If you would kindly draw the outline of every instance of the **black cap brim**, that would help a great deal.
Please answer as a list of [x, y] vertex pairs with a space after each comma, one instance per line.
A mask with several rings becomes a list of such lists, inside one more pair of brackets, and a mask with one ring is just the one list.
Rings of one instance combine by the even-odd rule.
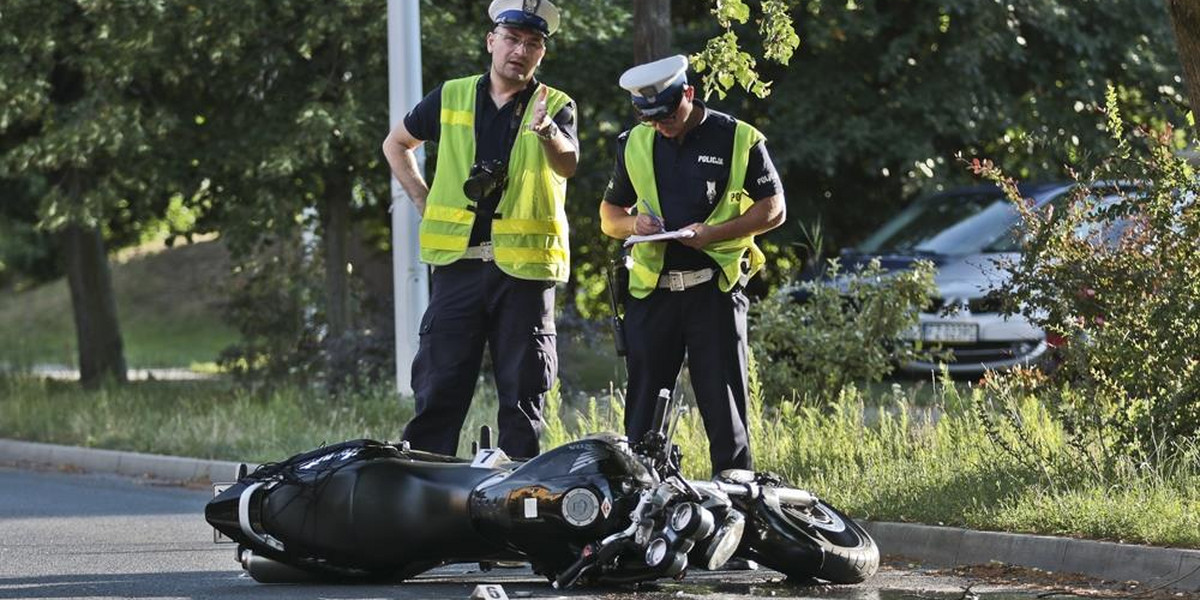
[[522, 11], [511, 10], [504, 12], [497, 16], [494, 22], [497, 25], [501, 25], [529, 30], [539, 33], [544, 37], [549, 37], [549, 26], [546, 20], [534, 14], [526, 13]]

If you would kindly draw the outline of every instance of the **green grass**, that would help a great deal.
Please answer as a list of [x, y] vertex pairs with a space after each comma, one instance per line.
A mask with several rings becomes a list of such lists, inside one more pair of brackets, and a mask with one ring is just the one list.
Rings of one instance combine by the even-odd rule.
[[0, 437], [91, 447], [206, 458], [260, 462], [276, 460], [324, 443], [364, 437], [396, 441], [412, 413], [410, 405], [402, 405], [393, 394], [383, 391], [364, 392], [351, 399], [336, 399], [320, 391], [293, 386], [254, 393], [222, 381], [178, 382], [135, 382], [121, 387], [110, 386], [94, 392], [81, 391], [77, 383], [51, 381], [22, 376], [0, 377]]
[[[839, 399], [802, 399], [764, 408], [757, 394], [750, 412], [753, 450], [758, 469], [776, 472], [860, 517], [1200, 548], [1200, 448], [1165, 466], [1125, 464], [1103, 475], [1080, 467], [1081, 458], [1060, 425], [1034, 399], [1013, 410], [1023, 425], [1020, 430], [999, 428], [974, 409], [982, 404], [984, 389], [967, 382], [913, 380], [844, 389]], [[396, 441], [412, 414], [411, 400], [402, 400], [387, 386], [336, 399], [318, 389], [293, 385], [251, 392], [224, 380], [197, 382], [138, 382], [86, 393], [74, 382], [52, 382], [15, 374], [0, 378], [0, 437], [102, 448], [252, 462], [274, 461], [325, 443], [363, 437]], [[115, 260], [113, 274], [128, 361], [131, 367], [210, 365], [221, 348], [235, 340], [235, 333], [219, 322], [216, 308], [228, 267], [220, 243], [207, 242], [160, 252], [142, 252]], [[602, 333], [561, 340], [561, 389], [552, 393], [542, 447], [549, 449], [592, 431], [622, 431], [624, 366], [614, 356], [610, 337]], [[65, 281], [16, 294], [0, 295], [0, 362], [19, 367], [41, 363], [74, 364], [74, 331]], [[707, 439], [696, 410], [682, 418], [677, 436], [690, 477], [708, 477]], [[495, 428], [496, 393], [485, 375], [459, 441], [459, 455], [465, 457], [482, 424]], [[680, 384], [684, 403], [693, 403], [685, 370]], [[1041, 460], [1029, 460], [1030, 448]]]
[[[750, 412], [755, 468], [773, 471], [860, 517], [1187, 547], [1200, 547], [1200, 472], [1191, 458], [1158, 468], [1132, 464], [1107, 477], [1063, 463], [1074, 459], [1060, 425], [1032, 400], [1020, 409], [1028, 443], [1043, 449], [1063, 467], [1044, 470], [997, 445], [974, 407], [975, 398], [959, 396], [951, 387], [940, 394], [942, 417], [935, 422], [913, 416], [921, 410], [900, 393], [870, 400], [851, 387], [830, 405], [789, 403], [766, 409], [756, 400]], [[317, 391], [293, 386], [254, 394], [222, 382], [141, 382], [88, 393], [74, 385], [18, 376], [0, 379], [0, 437], [105, 448], [255, 462], [274, 461], [323, 443], [363, 437], [396, 441], [412, 412], [410, 400], [401, 400], [386, 386], [341, 399]], [[622, 405], [619, 393], [564, 400], [554, 393], [547, 408], [548, 422], [542, 448], [550, 449], [590, 431], [621, 431]], [[689, 477], [708, 477], [707, 443], [698, 414], [693, 409], [681, 419], [677, 435]], [[496, 394], [489, 385], [480, 385], [460, 442], [459, 456], [465, 456], [482, 423], [495, 427]], [[864, 418], [864, 405], [882, 403], [888, 408], [871, 419]]]
[[[146, 248], [112, 260], [112, 276], [127, 363], [132, 368], [163, 367], [187, 367], [194, 363], [211, 363], [222, 349], [237, 340], [236, 332], [220, 320], [218, 308], [228, 271], [228, 261], [221, 242], [207, 241], [166, 250]], [[67, 281], [59, 280], [28, 290], [0, 295], [0, 338], [6, 341], [0, 349], [0, 363], [21, 368], [41, 363], [72, 365], [77, 363], [75, 331]]]
[[[967, 396], [958, 394], [959, 385], [935, 390], [917, 406], [899, 389], [872, 398], [851, 387], [830, 405], [787, 403], [766, 410], [757, 401], [750, 411], [753, 452], [757, 469], [775, 472], [861, 518], [957, 526], [979, 529], [1024, 532], [1184, 547], [1200, 547], [1200, 467], [1190, 458], [1164, 467], [1128, 464], [1115, 475], [1101, 476], [1071, 463], [1079, 458], [1068, 445], [1063, 430], [1035, 400], [1020, 408], [1026, 442], [1015, 442], [1013, 430], [1005, 433], [1010, 445], [1039, 447], [1056, 467], [1046, 469], [996, 443], [974, 407], [983, 391], [971, 387]], [[548, 430], [549, 447], [568, 440], [582, 431], [620, 430], [620, 404], [613, 399], [594, 400], [583, 411], [578, 427], [558, 426]], [[690, 411], [680, 422], [676, 438], [685, 458], [685, 471], [692, 477], [707, 478], [709, 469], [703, 425], [695, 411]], [[942, 418], [932, 421], [925, 416], [931, 397]], [[866, 406], [881, 406], [887, 410], [867, 411]]]
[[626, 371], [623, 359], [616, 356], [611, 333], [608, 329], [601, 329], [599, 334], [569, 336], [560, 328], [558, 347], [560, 371], [559, 375], [563, 386], [575, 392], [595, 394], [608, 389], [611, 385], [624, 386]]

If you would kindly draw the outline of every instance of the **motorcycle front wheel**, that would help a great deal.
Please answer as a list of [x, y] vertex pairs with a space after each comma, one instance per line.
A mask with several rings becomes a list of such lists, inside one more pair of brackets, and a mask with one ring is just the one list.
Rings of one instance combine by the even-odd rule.
[[836, 584], [850, 584], [863, 582], [877, 571], [879, 563], [879, 550], [874, 541], [864, 529], [847, 516], [828, 504], [818, 501], [814, 506], [808, 507], [760, 502], [756, 511], [760, 526], [752, 539], [742, 541], [748, 546], [746, 554], [761, 563], [790, 577], [799, 579], [817, 578]]

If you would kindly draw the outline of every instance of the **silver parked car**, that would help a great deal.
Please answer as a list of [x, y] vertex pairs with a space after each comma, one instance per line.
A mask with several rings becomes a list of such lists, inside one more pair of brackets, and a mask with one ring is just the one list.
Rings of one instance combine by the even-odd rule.
[[[1016, 229], [1018, 217], [1009, 200], [994, 185], [952, 190], [919, 199], [887, 222], [855, 248], [842, 250], [842, 263], [850, 268], [878, 257], [885, 269], [905, 269], [918, 259], [929, 259], [936, 267], [937, 296], [919, 318], [919, 325], [902, 337], [920, 348], [934, 346], [952, 350], [952, 358], [945, 364], [952, 374], [977, 375], [989, 370], [1036, 362], [1050, 348], [1045, 332], [1022, 315], [1005, 316], [999, 313], [999, 301], [988, 294], [989, 290], [1003, 288], [1009, 277], [1002, 264], [1019, 259], [1020, 241]], [[1067, 183], [1021, 186], [1021, 195], [1040, 206], [1066, 198], [1074, 184]], [[941, 364], [919, 361], [900, 365], [901, 370], [914, 373], [940, 369]]]

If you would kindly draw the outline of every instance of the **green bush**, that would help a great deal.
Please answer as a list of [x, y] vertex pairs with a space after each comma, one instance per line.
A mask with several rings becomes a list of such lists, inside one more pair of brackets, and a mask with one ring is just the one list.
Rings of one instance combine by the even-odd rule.
[[326, 299], [322, 282], [323, 260], [294, 240], [291, 245], [279, 242], [244, 254], [236, 264], [223, 308], [224, 319], [236, 327], [240, 336], [236, 343], [224, 349], [219, 359], [220, 366], [247, 386], [272, 386], [293, 383], [320, 383], [331, 394], [352, 394], [390, 381], [394, 375], [394, 346], [393, 308], [390, 300], [373, 300], [362, 288], [358, 279], [349, 283], [351, 309], [355, 319], [337, 336], [330, 334], [325, 311]]
[[918, 261], [910, 270], [886, 272], [876, 259], [860, 269], [844, 272], [837, 260], [830, 260], [826, 281], [807, 281], [796, 286], [806, 300], [798, 302], [785, 293], [771, 296], [751, 307], [751, 350], [762, 366], [759, 373], [765, 399], [769, 404], [801, 394], [831, 401], [847, 384], [866, 381], [875, 382], [889, 374], [897, 363], [913, 360], [919, 353], [912, 345], [897, 342], [901, 334], [917, 325], [918, 313], [935, 294], [934, 267], [929, 261]]
[[1076, 179], [1081, 183], [1066, 204], [1038, 210], [1022, 199], [1014, 182], [988, 161], [973, 161], [974, 171], [1000, 184], [1020, 214], [1025, 237], [1022, 258], [1014, 265], [1007, 310], [1029, 313], [1043, 328], [1066, 339], [1059, 370], [1035, 393], [1053, 403], [1073, 435], [1102, 444], [1108, 468], [1123, 454], [1156, 461], [1175, 454], [1174, 441], [1194, 437], [1200, 430], [1200, 268], [1200, 208], [1195, 204], [1200, 187], [1193, 168], [1177, 151], [1177, 136], [1170, 126], [1126, 128], [1116, 107], [1115, 93], [1110, 89], [1106, 113], [1116, 152]]
[[274, 249], [254, 254], [242, 260], [234, 269], [235, 277], [223, 309], [225, 319], [236, 327], [240, 334], [239, 342], [225, 349], [218, 360], [222, 368], [247, 384], [269, 384], [317, 379], [321, 332], [314, 307], [319, 300], [316, 266], [313, 261], [307, 260], [299, 249], [281, 244]]

